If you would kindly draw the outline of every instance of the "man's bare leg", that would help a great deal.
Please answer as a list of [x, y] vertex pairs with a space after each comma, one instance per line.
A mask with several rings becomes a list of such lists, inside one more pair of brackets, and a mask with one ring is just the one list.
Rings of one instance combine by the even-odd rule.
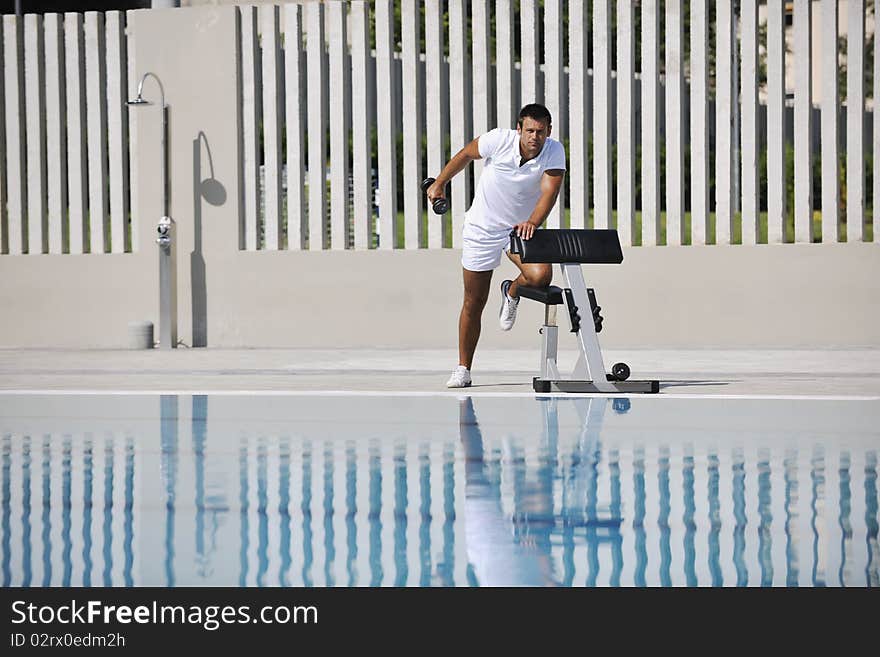
[[551, 264], [543, 263], [522, 263], [520, 256], [516, 254], [512, 254], [508, 252], [508, 257], [520, 270], [520, 275], [513, 281], [508, 290], [508, 295], [512, 298], [518, 297], [518, 289], [519, 285], [525, 285], [529, 287], [545, 287], [551, 284], [552, 278], [552, 268]]
[[476, 272], [463, 269], [464, 297], [459, 322], [459, 363], [470, 370], [481, 331], [481, 316], [488, 298], [493, 271]]

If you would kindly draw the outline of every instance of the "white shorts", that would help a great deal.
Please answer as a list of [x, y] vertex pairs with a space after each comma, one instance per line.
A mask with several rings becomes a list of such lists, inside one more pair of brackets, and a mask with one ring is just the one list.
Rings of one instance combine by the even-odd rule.
[[488, 232], [473, 223], [466, 221], [463, 228], [462, 251], [462, 256], [461, 260], [463, 268], [469, 271], [477, 272], [494, 270], [500, 265], [503, 254], [510, 249], [510, 228], [506, 229], [502, 232]]

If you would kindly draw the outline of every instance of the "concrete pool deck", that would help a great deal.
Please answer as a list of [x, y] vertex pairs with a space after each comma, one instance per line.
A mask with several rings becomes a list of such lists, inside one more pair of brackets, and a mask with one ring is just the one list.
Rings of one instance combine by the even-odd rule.
[[[456, 350], [370, 349], [233, 349], [180, 347], [174, 350], [54, 349], [0, 349], [0, 391], [233, 392], [237, 391], [288, 392], [462, 393], [445, 387], [445, 382], [457, 359]], [[659, 379], [662, 395], [741, 396], [844, 396], [880, 398], [880, 348], [814, 350], [701, 349], [697, 350], [609, 349], [603, 351], [606, 368], [621, 360], [629, 364], [633, 379]], [[489, 350], [478, 351], [473, 370], [474, 383], [468, 393], [532, 393], [531, 378], [537, 374], [538, 350]], [[558, 356], [561, 373], [571, 372], [577, 352], [564, 351]]]

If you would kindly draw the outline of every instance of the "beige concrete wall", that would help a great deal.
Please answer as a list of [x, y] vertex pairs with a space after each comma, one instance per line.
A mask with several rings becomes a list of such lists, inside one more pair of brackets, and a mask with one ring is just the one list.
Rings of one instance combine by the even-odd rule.
[[[880, 246], [873, 244], [793, 245], [742, 247], [659, 247], [626, 249], [623, 265], [583, 267], [587, 284], [594, 287], [605, 319], [600, 339], [605, 347], [787, 347], [880, 346]], [[409, 252], [235, 253], [224, 258], [209, 289], [209, 339], [211, 345], [238, 346], [455, 348], [461, 295], [460, 251]], [[512, 264], [504, 262], [494, 278], [492, 294], [485, 313], [481, 346], [494, 348], [538, 346], [537, 330], [543, 317], [543, 307], [525, 300], [514, 329], [508, 334], [497, 328], [500, 281], [516, 272]], [[561, 330], [560, 348], [575, 348], [574, 340]], [[555, 282], [562, 281], [558, 269], [554, 270]], [[560, 312], [560, 327], [569, 322]]]
[[[872, 244], [735, 247], [662, 247], [626, 249], [623, 265], [584, 267], [587, 284], [595, 287], [605, 321], [600, 338], [604, 347], [793, 347], [880, 346], [880, 246]], [[215, 239], [205, 253], [207, 344], [212, 347], [395, 348], [455, 348], [461, 284], [459, 251], [379, 252], [239, 252], [232, 239]], [[22, 256], [0, 259], [0, 305], [4, 310], [0, 333], [0, 347], [124, 347], [127, 343], [127, 321], [150, 318], [158, 326], [155, 260], [128, 256]], [[516, 327], [508, 334], [497, 329], [498, 293], [494, 288], [485, 314], [481, 348], [538, 348], [542, 306], [524, 301]], [[183, 319], [180, 340], [191, 345], [192, 294], [187, 285], [189, 257], [180, 258], [179, 315]], [[493, 288], [515, 270], [506, 262], [494, 277]], [[560, 348], [574, 348], [574, 341], [563, 327]], [[568, 319], [560, 314], [560, 325], [565, 328]]]
[[127, 323], [134, 321], [153, 321], [158, 337], [158, 278], [155, 263], [159, 257], [146, 259], [137, 254], [101, 254], [97, 255], [33, 255], [3, 256], [0, 260], [0, 348], [11, 347], [121, 347], [127, 345]]

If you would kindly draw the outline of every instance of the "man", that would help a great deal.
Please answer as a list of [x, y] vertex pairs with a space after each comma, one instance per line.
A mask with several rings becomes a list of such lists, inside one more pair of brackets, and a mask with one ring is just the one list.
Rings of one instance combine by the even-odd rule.
[[523, 239], [530, 239], [549, 214], [558, 196], [566, 167], [564, 149], [561, 143], [551, 138], [551, 115], [544, 105], [528, 104], [520, 110], [516, 130], [497, 128], [473, 140], [451, 159], [426, 193], [429, 201], [444, 197], [444, 190], [449, 181], [473, 160], [486, 159], [472, 205], [465, 214], [462, 257], [464, 291], [463, 304], [459, 320], [459, 362], [446, 385], [451, 388], [469, 387], [472, 383], [470, 371], [481, 328], [481, 316], [488, 297], [493, 270], [500, 265], [503, 252], [520, 269], [520, 275], [514, 280], [504, 280], [501, 285], [502, 303], [499, 322], [502, 330], [510, 330], [514, 324], [519, 300], [518, 289], [520, 285], [543, 287], [549, 285], [553, 277], [550, 264], [524, 264], [518, 255], [509, 253], [509, 236], [512, 229]]

